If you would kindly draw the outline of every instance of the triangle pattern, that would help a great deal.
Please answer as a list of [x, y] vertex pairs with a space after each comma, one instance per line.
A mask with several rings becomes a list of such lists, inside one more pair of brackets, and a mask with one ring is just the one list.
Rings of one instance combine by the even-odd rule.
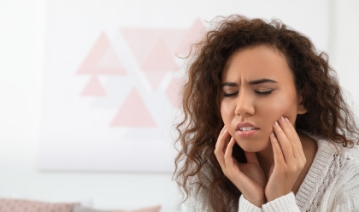
[[175, 59], [174, 60], [175, 55], [170, 53], [163, 39], [160, 39], [154, 47], [145, 61], [141, 66], [141, 69], [145, 72], [163, 72], [172, 71], [176, 70], [176, 66]]
[[182, 98], [181, 91], [182, 86], [183, 88], [184, 82], [182, 78], [173, 78], [170, 83], [165, 92], [172, 106], [177, 109], [181, 107], [181, 96]]
[[177, 50], [177, 52], [179, 55], [183, 55], [187, 56], [189, 54], [191, 46], [195, 43], [199, 41], [205, 35], [206, 31], [205, 27], [200, 19], [198, 18], [193, 24], [187, 32]]
[[81, 94], [81, 96], [94, 96], [99, 97], [106, 96], [106, 93], [103, 87], [100, 82], [96, 76], [92, 76], [90, 80]]
[[146, 78], [153, 89], [153, 90], [157, 90], [157, 89], [159, 86], [163, 78], [166, 74], [167, 73], [159, 72], [144, 72], [144, 74], [146, 77]]
[[77, 73], [80, 74], [95, 74], [116, 75], [126, 75], [126, 72], [122, 66], [112, 46], [111, 45], [109, 40], [104, 31], [97, 40], [85, 59], [81, 65]]
[[124, 69], [115, 52], [112, 46], [109, 46], [107, 50], [102, 57], [98, 62], [97, 66], [96, 71], [97, 74], [112, 75], [127, 75], [127, 74]]
[[132, 52], [139, 64], [143, 64], [147, 59], [155, 46], [159, 40], [163, 40], [169, 51], [173, 56], [176, 53], [179, 45], [184, 38], [188, 30], [178, 29], [173, 29], [151, 28], [120, 28], [121, 33], [124, 37]]
[[115, 127], [156, 127], [156, 124], [151, 115], [149, 111], [137, 90], [137, 89], [134, 88], [130, 93], [121, 107], [111, 123], [110, 126]]

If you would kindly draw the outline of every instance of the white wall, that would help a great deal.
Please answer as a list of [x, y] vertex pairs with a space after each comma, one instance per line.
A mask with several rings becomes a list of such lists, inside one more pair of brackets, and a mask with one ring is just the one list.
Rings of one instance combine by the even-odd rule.
[[349, 0], [343, 1], [337, 0], [333, 0], [331, 6], [332, 6], [331, 27], [331, 41], [332, 41], [329, 49], [330, 61], [333, 68], [337, 71], [341, 85], [348, 93], [349, 98], [353, 100], [356, 105], [354, 110], [359, 117], [359, 88], [358, 84], [359, 74], [359, 66], [358, 62], [359, 56], [359, 12], [359, 1], [355, 0]]
[[[165, 203], [176, 203], [176, 188], [169, 174], [104, 173], [64, 172], [40, 172], [36, 170], [41, 108], [41, 96], [45, 17], [45, 0], [22, 1], [18, 0], [0, 0], [0, 7], [0, 197], [16, 197], [52, 201], [92, 201], [93, 206], [101, 208], [115, 208], [121, 206], [136, 207]], [[359, 1], [355, 0], [342, 1], [334, 0], [331, 3], [331, 29], [329, 53], [333, 66], [338, 72], [342, 85], [352, 93], [352, 97], [357, 104], [359, 103], [359, 88], [356, 81], [359, 77], [358, 53], [359, 47]]]
[[47, 173], [37, 171], [37, 161], [41, 111], [41, 98], [42, 74], [45, 25], [45, 0], [23, 1], [1, 0], [0, 5], [0, 197], [12, 197], [51, 201], [84, 201], [96, 207], [103, 208], [134, 207], [148, 206], [163, 203], [170, 204], [176, 201], [176, 186], [171, 180], [171, 175], [165, 174], [109, 173], [85, 173], [81, 172], [63, 173], [59, 172]]

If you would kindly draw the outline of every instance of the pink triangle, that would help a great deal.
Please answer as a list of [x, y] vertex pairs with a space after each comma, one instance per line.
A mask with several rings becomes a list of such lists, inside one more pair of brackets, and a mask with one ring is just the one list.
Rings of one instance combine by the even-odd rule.
[[198, 18], [187, 32], [177, 51], [178, 54], [187, 56], [187, 55], [189, 52], [192, 44], [196, 43], [197, 42], [205, 35], [206, 31], [205, 27], [200, 19]]
[[141, 69], [145, 72], [163, 72], [172, 71], [176, 70], [176, 64], [174, 59], [175, 55], [170, 53], [163, 40], [162, 38], [161, 40], [159, 40], [150, 53], [149, 56], [144, 62], [141, 66]]
[[160, 84], [163, 78], [166, 74], [167, 73], [159, 72], [144, 72], [144, 74], [146, 77], [146, 78], [154, 90], [156, 90]]
[[77, 73], [80, 74], [94, 74], [117, 75], [126, 75], [126, 72], [122, 66], [113, 48], [110, 43], [110, 42], [105, 33], [102, 33], [90, 51], [80, 67]]
[[114, 75], [127, 75], [127, 74], [124, 69], [115, 52], [112, 46], [109, 46], [107, 50], [102, 57], [98, 62], [97, 66], [96, 71], [97, 74]]
[[106, 93], [104, 89], [96, 76], [92, 76], [89, 82], [86, 86], [85, 88], [81, 94], [81, 96], [106, 96]]
[[156, 127], [156, 124], [153, 119], [150, 113], [140, 95], [136, 89], [134, 87], [130, 93], [113, 120], [110, 125], [110, 126], [115, 127]]
[[183, 79], [179, 78], [173, 78], [170, 83], [167, 89], [166, 90], [166, 94], [170, 102], [174, 108], [180, 108], [181, 104], [181, 88], [183, 87], [184, 83]]
[[168, 49], [168, 50], [173, 56], [177, 51], [178, 47], [186, 34], [187, 30], [179, 29], [174, 29], [152, 28], [121, 28], [120, 30], [133, 53], [137, 61], [142, 64], [146, 61], [155, 46], [159, 40], [163, 40]]

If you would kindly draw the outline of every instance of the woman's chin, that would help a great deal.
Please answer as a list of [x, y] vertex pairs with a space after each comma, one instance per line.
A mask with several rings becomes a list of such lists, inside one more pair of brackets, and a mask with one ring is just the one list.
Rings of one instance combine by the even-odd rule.
[[255, 153], [263, 151], [265, 148], [241, 148], [246, 152], [251, 152]]
[[238, 144], [244, 151], [249, 152], [261, 152], [268, 149], [269, 148], [271, 148], [270, 143], [268, 142], [263, 143], [259, 144], [249, 143], [243, 144], [239, 142], [237, 142]]

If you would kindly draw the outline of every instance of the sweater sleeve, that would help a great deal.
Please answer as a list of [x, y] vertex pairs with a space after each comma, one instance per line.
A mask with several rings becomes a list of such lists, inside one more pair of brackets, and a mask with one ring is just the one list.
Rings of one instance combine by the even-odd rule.
[[239, 199], [239, 204], [238, 211], [241, 212], [262, 212], [262, 209], [249, 202], [249, 201], [245, 199], [243, 195], [241, 195]]
[[262, 206], [263, 212], [289, 212], [287, 211], [296, 212], [300, 212], [300, 210], [296, 203], [295, 197], [292, 191], [289, 194], [285, 195], [267, 203]]

